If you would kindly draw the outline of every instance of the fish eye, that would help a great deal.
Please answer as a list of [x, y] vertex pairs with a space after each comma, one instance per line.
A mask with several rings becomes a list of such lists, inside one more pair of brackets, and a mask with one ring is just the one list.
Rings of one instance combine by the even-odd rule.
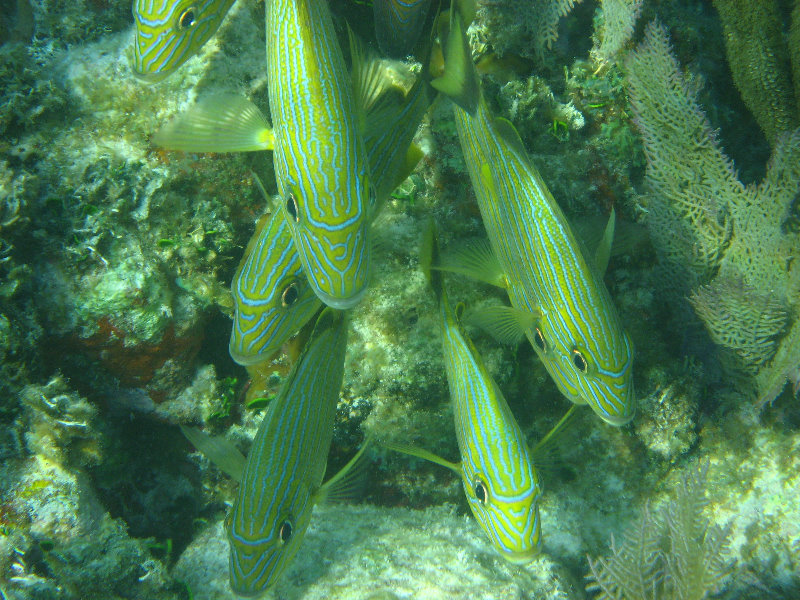
[[536, 327], [534, 335], [534, 342], [536, 346], [541, 352], [545, 352], [547, 348], [545, 340], [543, 335], [540, 329]]
[[485, 504], [488, 500], [488, 491], [485, 485], [480, 479], [475, 481], [473, 490], [475, 495], [477, 499], [481, 504]]
[[285, 520], [281, 525], [279, 531], [279, 537], [281, 542], [285, 544], [291, 539], [293, 532], [292, 524], [289, 520]]
[[196, 21], [196, 9], [192, 6], [183, 11], [180, 16], [178, 20], [178, 28], [181, 30], [186, 30], [190, 28], [195, 25]]
[[283, 307], [290, 307], [298, 300], [299, 296], [298, 287], [296, 282], [291, 282], [284, 290], [281, 295], [281, 303]]
[[573, 354], [572, 359], [574, 365], [581, 373], [586, 373], [588, 369], [588, 364], [585, 358], [582, 353], [578, 350], [573, 350]]
[[288, 195], [286, 205], [286, 209], [289, 214], [295, 222], [299, 222], [298, 213], [298, 207], [296, 199], [293, 193], [290, 192]]

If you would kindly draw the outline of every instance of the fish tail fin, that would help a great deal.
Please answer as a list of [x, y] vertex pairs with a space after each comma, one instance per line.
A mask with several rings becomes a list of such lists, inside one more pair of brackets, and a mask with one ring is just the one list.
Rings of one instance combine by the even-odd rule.
[[152, 138], [153, 144], [162, 148], [187, 152], [238, 152], [272, 150], [274, 146], [273, 132], [261, 110], [249, 100], [241, 96], [233, 94], [218, 94], [204, 99], [162, 127]]
[[474, 115], [477, 109], [480, 97], [480, 86], [466, 34], [466, 29], [469, 23], [469, 7], [463, 8], [459, 2], [450, 12], [450, 20], [445, 43], [444, 60], [445, 66], [444, 73], [439, 77], [431, 81], [431, 85], [438, 91], [447, 96], [460, 107], [470, 114]]

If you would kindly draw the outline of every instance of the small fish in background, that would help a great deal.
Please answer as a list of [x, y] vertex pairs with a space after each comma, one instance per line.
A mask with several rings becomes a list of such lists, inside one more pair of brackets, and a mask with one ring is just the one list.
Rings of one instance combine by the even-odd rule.
[[446, 51], [447, 75], [432, 84], [455, 101], [456, 128], [490, 244], [468, 247], [442, 263], [442, 267], [506, 288], [512, 307], [497, 307], [473, 313], [470, 320], [493, 334], [500, 342], [515, 343], [525, 335], [562, 393], [575, 404], [587, 404], [607, 423], [617, 426], [630, 422], [636, 412], [632, 370], [634, 346], [622, 324], [602, 278], [608, 264], [614, 232], [613, 211], [593, 258], [586, 253], [534, 165], [529, 160], [522, 141], [510, 121], [493, 116], [484, 100], [466, 41], [465, 20], [458, 10], [453, 10]]
[[[460, 307], [451, 308], [443, 284], [443, 273], [429, 269], [438, 262], [438, 250], [434, 228], [430, 227], [419, 259], [438, 300], [444, 359], [461, 461], [453, 463], [423, 449], [396, 443], [383, 443], [385, 447], [431, 461], [454, 471], [461, 479], [471, 511], [498, 551], [507, 560], [516, 564], [527, 564], [540, 553], [542, 544], [540, 515], [538, 505], [541, 494], [539, 480], [532, 458], [534, 450], [530, 450], [524, 436], [499, 388], [486, 368], [479, 354], [459, 323]], [[553, 439], [573, 417], [571, 410], [544, 439]]]
[[403, 59], [412, 54], [419, 39], [431, 4], [431, 0], [373, 0], [373, 6], [375, 33], [381, 51], [390, 58]]
[[321, 502], [347, 499], [354, 496], [364, 472], [367, 442], [338, 473], [323, 483], [333, 434], [334, 420], [343, 377], [348, 321], [347, 314], [326, 307], [319, 315], [309, 341], [276, 398], [269, 403], [246, 460], [227, 440], [211, 437], [197, 429], [182, 427], [188, 439], [222, 470], [240, 482], [235, 502], [226, 522], [230, 551], [230, 584], [236, 595], [251, 596], [261, 594], [274, 585], [298, 551], [311, 518], [314, 505]]
[[151, 83], [161, 81], [177, 69], [198, 52], [203, 45], [214, 35], [235, 0], [134, 0], [132, 8], [135, 25], [135, 36], [132, 60], [132, 69], [135, 75], [144, 81]]

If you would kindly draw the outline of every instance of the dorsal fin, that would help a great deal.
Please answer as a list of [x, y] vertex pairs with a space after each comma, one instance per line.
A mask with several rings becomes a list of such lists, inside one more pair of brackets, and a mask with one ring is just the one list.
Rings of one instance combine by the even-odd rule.
[[595, 262], [599, 275], [602, 276], [606, 271], [611, 254], [615, 228], [615, 211], [613, 206], [602, 237], [595, 252]]
[[524, 144], [517, 130], [510, 121], [502, 117], [494, 117], [493, 119], [496, 131], [507, 143], [511, 147], [519, 154], [520, 158], [527, 162], [527, 152], [524, 146]]

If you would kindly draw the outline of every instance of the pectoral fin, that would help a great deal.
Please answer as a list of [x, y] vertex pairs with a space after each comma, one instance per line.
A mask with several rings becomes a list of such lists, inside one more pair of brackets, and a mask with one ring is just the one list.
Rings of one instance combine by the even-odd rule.
[[185, 436], [195, 447], [199, 451], [221, 470], [236, 481], [241, 481], [246, 459], [231, 442], [222, 437], [210, 436], [198, 428], [181, 426], [181, 430]]
[[168, 123], [152, 137], [153, 145], [166, 149], [190, 152], [241, 152], [267, 150], [272, 150], [274, 146], [273, 132], [261, 110], [249, 100], [239, 95], [227, 94], [219, 94], [204, 99]]
[[462, 468], [460, 463], [454, 463], [443, 458], [433, 453], [419, 447], [395, 442], [381, 442], [382, 446], [388, 449], [416, 457], [425, 460], [429, 461], [449, 469], [460, 475], [462, 474]]
[[371, 447], [374, 437], [368, 436], [356, 454], [337, 473], [324, 483], [317, 492], [316, 502], [336, 502], [351, 501], [358, 498], [362, 495], [366, 474], [366, 468], [369, 463], [367, 449]]
[[540, 315], [538, 313], [503, 305], [495, 305], [469, 311], [464, 320], [467, 324], [477, 326], [503, 344], [516, 345], [524, 335], [526, 331], [534, 327]]
[[362, 42], [348, 26], [348, 34], [351, 57], [351, 78], [354, 96], [360, 117], [359, 121], [362, 134], [365, 128], [370, 121], [367, 116], [376, 106], [378, 100], [383, 97], [389, 86], [390, 82], [386, 75], [382, 62], [377, 57], [368, 55]]
[[440, 264], [432, 267], [441, 270], [456, 273], [503, 288], [507, 288], [507, 281], [506, 276], [487, 239], [463, 245], [443, 256]]

